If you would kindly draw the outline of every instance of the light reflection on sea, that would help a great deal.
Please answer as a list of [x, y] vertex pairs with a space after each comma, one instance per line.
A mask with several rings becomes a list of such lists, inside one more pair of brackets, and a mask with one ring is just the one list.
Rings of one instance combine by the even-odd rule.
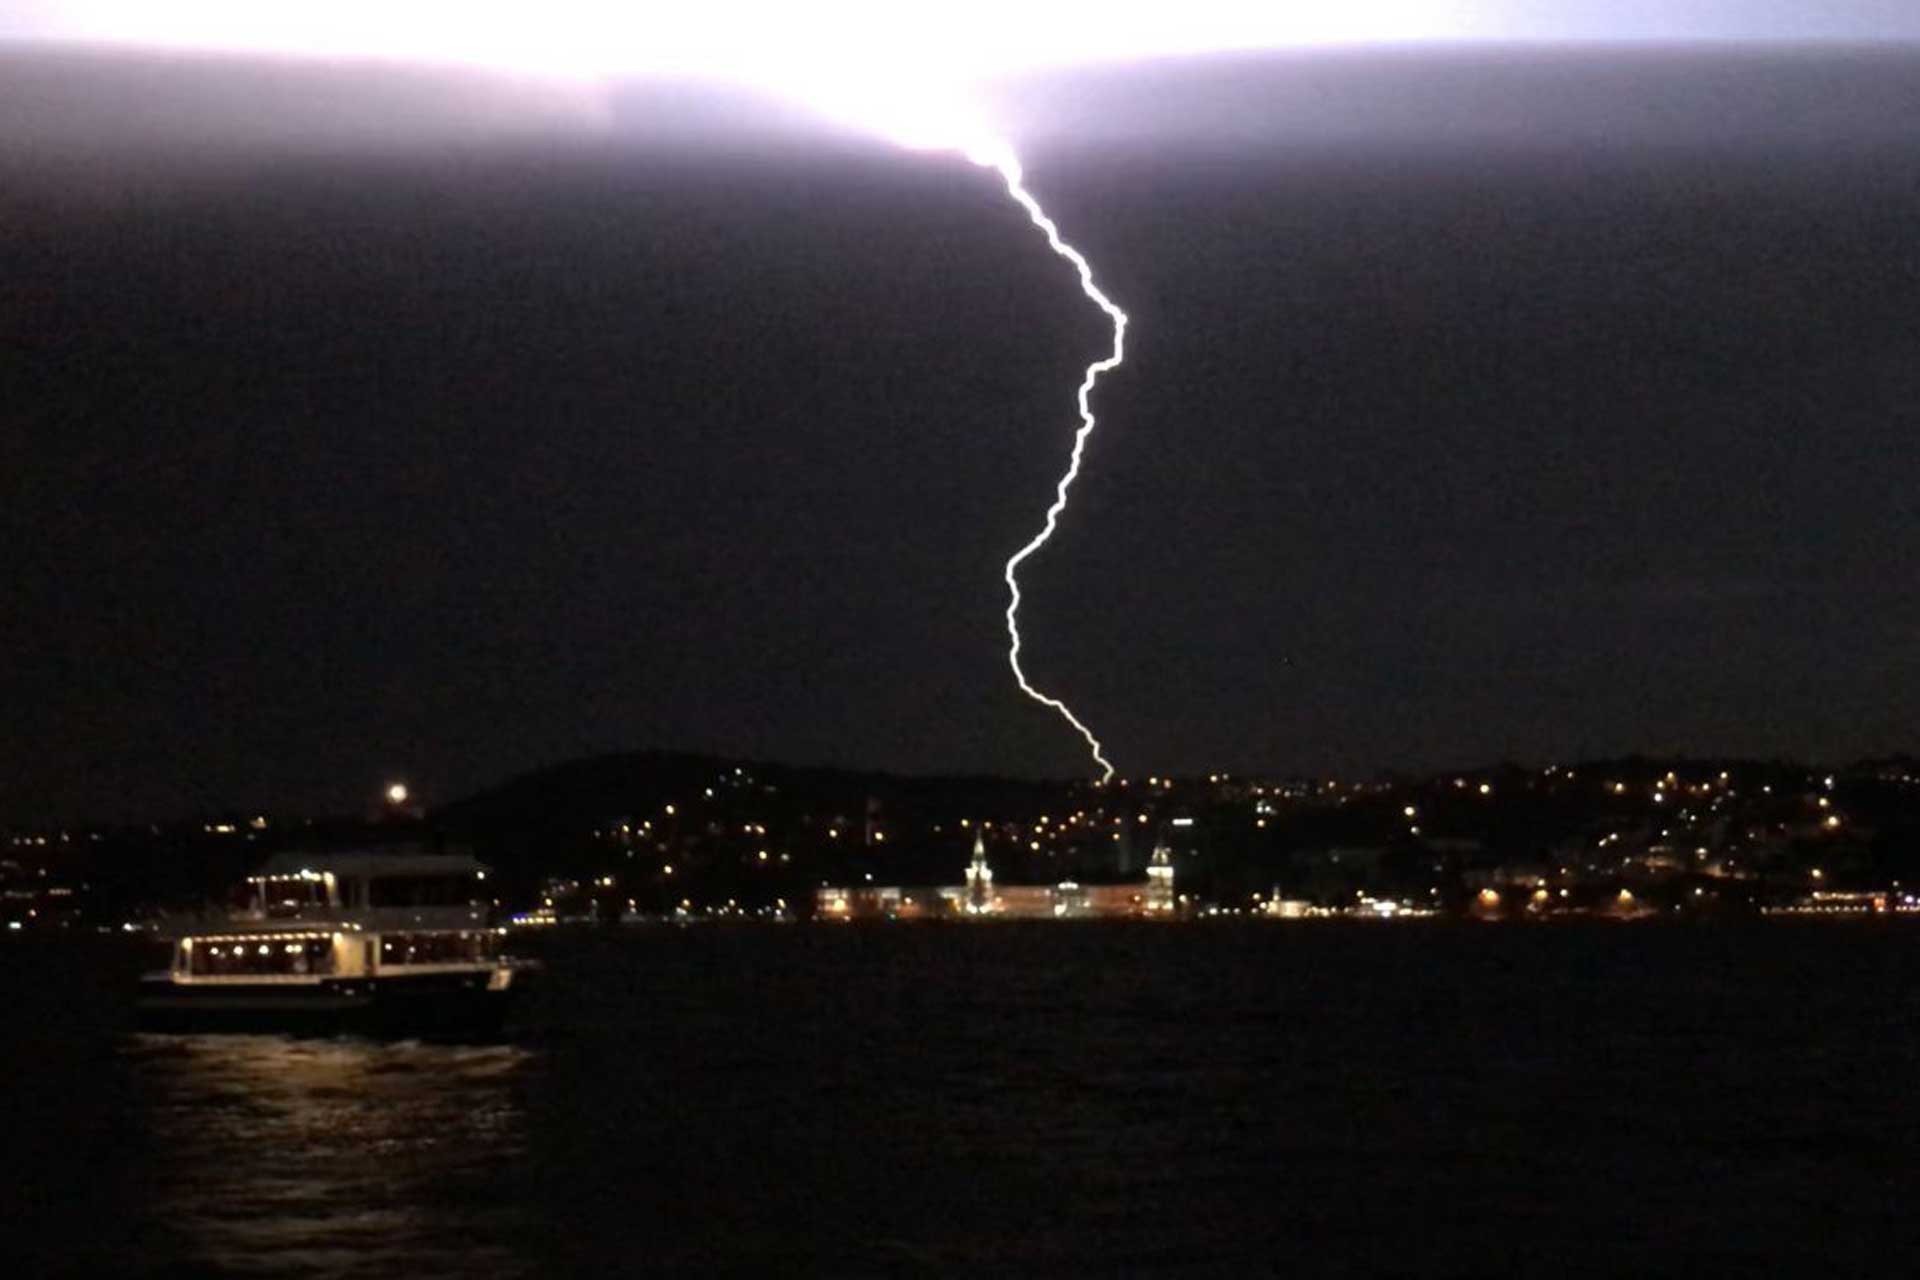
[[129, 1035], [127, 987], [138, 967], [115, 940], [0, 944], [0, 1171], [0, 1277], [693, 1275], [1336, 1276], [1905, 1274], [1920, 1245], [1919, 1180], [1920, 948], [1912, 928], [1758, 922], [1713, 926], [1274, 925], [1052, 925], [592, 930], [541, 938], [548, 975], [516, 1014], [509, 1045]]
[[371, 1275], [513, 1274], [521, 1267], [513, 1246], [522, 1211], [505, 1192], [501, 1171], [525, 1154], [525, 1111], [518, 1088], [536, 1054], [516, 1045], [461, 1046], [258, 1036], [138, 1036], [123, 1041], [125, 1060], [144, 1080], [149, 1154], [155, 1159], [141, 1212], [168, 1254], [226, 1274], [327, 1275], [351, 1268]]

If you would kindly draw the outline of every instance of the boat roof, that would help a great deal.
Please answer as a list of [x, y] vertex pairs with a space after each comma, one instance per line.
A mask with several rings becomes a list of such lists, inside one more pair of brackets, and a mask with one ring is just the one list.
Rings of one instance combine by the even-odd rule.
[[263, 876], [291, 876], [304, 871], [316, 873], [330, 872], [337, 876], [359, 876], [366, 877], [474, 874], [487, 868], [471, 855], [358, 850], [334, 852], [281, 852], [270, 856], [256, 874]]

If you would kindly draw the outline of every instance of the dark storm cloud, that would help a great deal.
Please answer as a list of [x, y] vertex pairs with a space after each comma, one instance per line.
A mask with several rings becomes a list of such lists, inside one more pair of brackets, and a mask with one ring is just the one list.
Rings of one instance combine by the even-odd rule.
[[0, 152], [57, 160], [64, 155], [108, 153], [122, 159], [157, 147], [175, 164], [189, 159], [200, 149], [289, 152], [393, 149], [433, 143], [491, 141], [592, 130], [605, 121], [602, 93], [581, 84], [469, 70], [432, 69], [371, 62], [311, 61], [211, 54], [167, 53], [0, 42]]
[[1333, 51], [1225, 56], [1059, 73], [1001, 86], [997, 99], [1008, 127], [1017, 137], [1070, 147], [1129, 145], [1210, 150], [1270, 147], [1278, 143], [1455, 142], [1482, 145], [1766, 146], [1911, 139], [1920, 123], [1920, 83], [1914, 75], [1916, 45], [1852, 44], [1813, 53], [1781, 46], [1730, 49], [1694, 46], [1541, 49], [1508, 44], [1447, 50]]
[[[576, 752], [658, 744], [907, 769], [1084, 770], [1077, 739], [1014, 691], [1003, 661], [1001, 562], [1034, 528], [1065, 454], [1074, 379], [1103, 341], [1099, 319], [1004, 196], [964, 162], [820, 136], [723, 98], [640, 85], [611, 96], [601, 142], [568, 130], [484, 145], [333, 146], [271, 156], [243, 127], [225, 165], [163, 198], [103, 180], [83, 200], [36, 201], [74, 142], [139, 113], [140, 94], [64, 133], [42, 120], [0, 186], [0, 537], [7, 548], [0, 626], [0, 815], [165, 814], [200, 804], [346, 806], [398, 769], [435, 800]], [[1477, 54], [1255, 60], [1062, 78], [1058, 109], [1108, 131], [1084, 146], [1050, 134], [1031, 167], [1034, 186], [1136, 320], [1068, 520], [1025, 576], [1029, 670], [1095, 725], [1127, 771], [1396, 766], [1661, 748], [1836, 755], [1910, 745], [1920, 598], [1901, 569], [1915, 533], [1916, 332], [1914, 67], [1886, 53], [1535, 56]], [[766, 146], [650, 148], [661, 131], [716, 138], [750, 115]], [[145, 150], [155, 173], [200, 163], [191, 128]], [[211, 130], [235, 91], [182, 86]]]

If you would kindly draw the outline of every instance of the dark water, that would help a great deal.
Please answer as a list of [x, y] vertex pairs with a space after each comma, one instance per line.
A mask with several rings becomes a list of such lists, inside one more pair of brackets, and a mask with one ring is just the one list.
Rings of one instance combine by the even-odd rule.
[[1920, 1235], [1920, 930], [1895, 926], [1766, 924], [1669, 928], [1253, 925], [660, 929], [542, 938], [552, 976], [515, 1043], [490, 1046], [129, 1036], [120, 983], [140, 962], [118, 939], [8, 940], [0, 950], [7, 1042], [0, 1056], [0, 1244], [7, 1274], [261, 1275], [886, 1274], [1463, 1275], [1505, 1273], [1909, 1274]]

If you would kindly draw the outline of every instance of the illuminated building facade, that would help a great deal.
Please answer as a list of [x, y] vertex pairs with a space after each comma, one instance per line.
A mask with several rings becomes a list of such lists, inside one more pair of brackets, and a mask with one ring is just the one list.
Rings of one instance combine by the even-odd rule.
[[1175, 909], [1177, 901], [1174, 890], [1174, 871], [1169, 848], [1163, 839], [1154, 849], [1147, 871], [1147, 890], [1144, 906], [1148, 914], [1171, 914]]
[[984, 832], [976, 833], [971, 861], [966, 872], [965, 895], [965, 912], [970, 915], [980, 915], [989, 914], [994, 910], [993, 873], [986, 860], [984, 841]]
[[815, 916], [827, 920], [876, 919], [1062, 919], [1172, 917], [1177, 908], [1171, 853], [1163, 842], [1156, 850], [1145, 882], [1133, 881], [1114, 884], [1084, 884], [1070, 879], [1054, 884], [996, 884], [982, 834], [976, 836], [963, 885], [912, 887], [890, 886], [824, 886], [816, 891]]

